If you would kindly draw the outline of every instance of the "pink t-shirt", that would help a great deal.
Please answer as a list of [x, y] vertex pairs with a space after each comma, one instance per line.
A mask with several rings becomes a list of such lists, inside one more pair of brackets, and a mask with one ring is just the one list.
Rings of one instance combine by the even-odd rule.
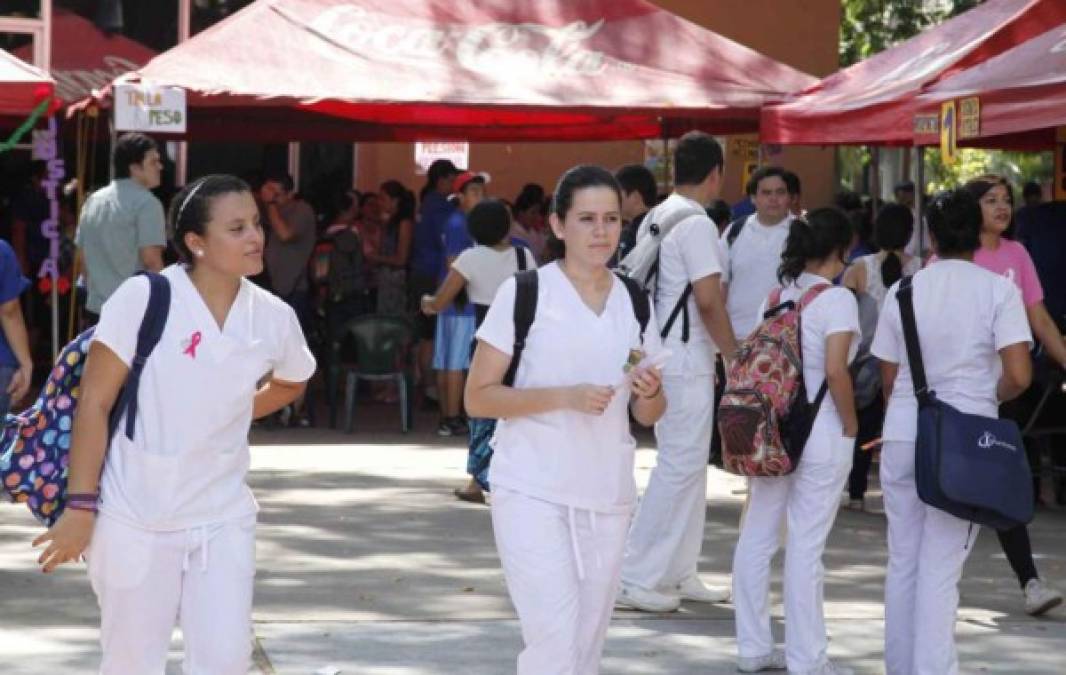
[[[999, 247], [995, 249], [981, 247], [975, 252], [974, 263], [980, 267], [1009, 279], [1021, 290], [1023, 305], [1028, 308], [1044, 299], [1044, 292], [1031, 257], [1023, 245], [1013, 240], [1001, 239]], [[937, 260], [935, 254], [928, 263], [931, 264]]]

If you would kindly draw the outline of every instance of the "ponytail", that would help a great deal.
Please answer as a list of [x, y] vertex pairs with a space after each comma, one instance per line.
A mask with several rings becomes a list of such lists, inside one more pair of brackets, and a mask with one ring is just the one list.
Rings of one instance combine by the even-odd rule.
[[889, 288], [901, 278], [903, 274], [902, 260], [897, 252], [889, 251], [886, 256], [881, 265], [881, 276], [882, 282], [885, 288]]
[[824, 260], [835, 254], [843, 257], [851, 246], [853, 235], [853, 228], [847, 216], [837, 208], [825, 207], [812, 210], [803, 218], [793, 219], [782, 257], [782, 261], [778, 269], [778, 281], [786, 285], [795, 281], [805, 270], [808, 263]]

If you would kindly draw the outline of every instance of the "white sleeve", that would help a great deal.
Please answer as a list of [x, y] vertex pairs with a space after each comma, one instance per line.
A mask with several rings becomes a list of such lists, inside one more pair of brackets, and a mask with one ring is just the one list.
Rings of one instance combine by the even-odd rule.
[[1016, 285], [1005, 278], [1000, 278], [1006, 283], [999, 283], [998, 303], [994, 310], [993, 331], [997, 351], [1009, 346], [1020, 343], [1032, 344], [1032, 336], [1021, 293]]
[[126, 280], [119, 287], [103, 305], [98, 323], [94, 331], [93, 340], [107, 347], [129, 367], [132, 363], [135, 355], [138, 332], [148, 305], [150, 286], [147, 278], [139, 275]]
[[851, 332], [861, 337], [861, 331], [858, 313], [858, 306], [854, 296], [850, 291], [841, 287], [836, 287], [824, 292], [824, 298], [826, 302], [825, 311], [825, 335], [827, 336], [839, 333]]
[[718, 240], [718, 249], [720, 264], [722, 268], [722, 275], [721, 279], [723, 284], [728, 284], [730, 281], [730, 269], [731, 271], [730, 259], [732, 247], [729, 243], [727, 238], [733, 226], [735, 226], [732, 222], [722, 233]]
[[514, 340], [514, 308], [516, 292], [516, 279], [512, 276], [500, 286], [482, 324], [476, 334], [477, 339], [486, 343], [509, 356], [513, 354]]
[[655, 311], [654, 302], [649, 302], [650, 310], [649, 319], [643, 335], [642, 344], [644, 350], [646, 354], [655, 354], [661, 351], [663, 347], [658, 327]]
[[273, 360], [273, 377], [284, 382], [300, 383], [309, 380], [316, 370], [316, 361], [309, 348], [295, 313], [291, 307], [284, 305], [285, 319], [281, 328], [282, 336], [278, 346], [278, 351]]
[[716, 227], [709, 217], [703, 216], [692, 216], [678, 227], [685, 227], [679, 234], [681, 236], [678, 244], [687, 279], [691, 283], [722, 272], [722, 267], [719, 261], [719, 247]]
[[888, 292], [879, 317], [873, 341], [870, 348], [870, 353], [882, 361], [897, 364], [902, 362], [905, 351], [898, 301], [896, 297], [898, 282]]
[[474, 254], [475, 248], [470, 248], [462, 252], [452, 263], [452, 268], [466, 280], [469, 281], [471, 276], [472, 259]]

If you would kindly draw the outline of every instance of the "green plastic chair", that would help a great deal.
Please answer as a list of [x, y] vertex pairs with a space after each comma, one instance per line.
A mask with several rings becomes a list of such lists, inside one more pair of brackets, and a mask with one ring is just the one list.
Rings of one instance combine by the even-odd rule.
[[[359, 380], [397, 382], [401, 412], [401, 430], [405, 433], [411, 429], [411, 348], [414, 336], [413, 326], [403, 318], [394, 316], [366, 315], [350, 320], [342, 329], [332, 345], [330, 381], [331, 391], [335, 393], [340, 371], [345, 373], [345, 431], [350, 434], [353, 430]], [[336, 426], [335, 404], [331, 413], [331, 425]]]

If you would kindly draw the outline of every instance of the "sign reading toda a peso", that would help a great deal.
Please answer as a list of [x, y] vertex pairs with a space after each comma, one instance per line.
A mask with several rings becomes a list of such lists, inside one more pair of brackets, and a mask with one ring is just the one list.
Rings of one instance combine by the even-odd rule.
[[115, 85], [114, 95], [115, 107], [115, 125], [117, 131], [137, 131], [151, 133], [162, 133], [181, 134], [186, 132], [186, 91], [178, 87], [159, 87], [143, 84], [132, 84], [124, 83]]
[[604, 19], [591, 23], [577, 21], [558, 27], [532, 23], [493, 23], [477, 25], [442, 24], [424, 20], [374, 13], [353, 5], [341, 5], [322, 12], [310, 23], [310, 27], [333, 43], [353, 52], [372, 53], [378, 58], [403, 63], [441, 62], [453, 59], [469, 71], [497, 79], [511, 80], [517, 77], [533, 77], [556, 79], [574, 76], [596, 76], [605, 73], [609, 67], [630, 67], [626, 63], [610, 58], [602, 52], [587, 48], [587, 44], [604, 26]]

